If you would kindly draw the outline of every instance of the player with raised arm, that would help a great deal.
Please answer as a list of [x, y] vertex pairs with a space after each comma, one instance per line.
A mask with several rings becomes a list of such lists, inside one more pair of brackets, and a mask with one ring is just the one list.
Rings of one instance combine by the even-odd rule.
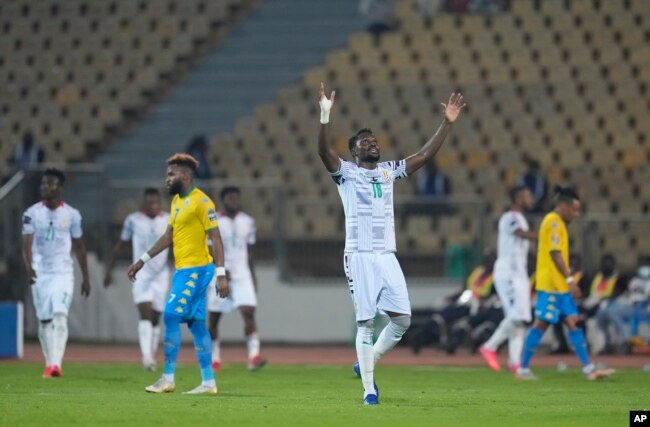
[[[138, 325], [138, 336], [142, 357], [143, 368], [152, 372], [156, 367], [155, 357], [160, 339], [160, 317], [166, 301], [170, 278], [170, 273], [167, 264], [169, 250], [165, 249], [144, 266], [132, 287], [133, 298], [138, 310], [140, 318]], [[118, 253], [122, 251], [128, 242], [132, 242], [133, 263], [137, 261], [139, 255], [143, 253], [165, 233], [169, 219], [169, 214], [161, 210], [161, 199], [160, 192], [155, 188], [147, 188], [144, 192], [143, 209], [127, 216], [124, 222], [119, 240], [114, 247], [106, 269], [104, 280], [104, 288], [110, 286], [112, 279], [111, 272], [114, 267]]]
[[218, 330], [219, 321], [223, 313], [229, 313], [236, 309], [240, 311], [244, 324], [244, 332], [246, 337], [248, 354], [248, 369], [252, 372], [263, 367], [268, 362], [260, 356], [260, 342], [255, 319], [255, 311], [257, 304], [257, 282], [255, 274], [253, 258], [253, 246], [256, 240], [256, 229], [255, 220], [249, 215], [241, 211], [240, 188], [231, 186], [223, 189], [219, 195], [225, 210], [218, 213], [218, 217], [225, 254], [225, 266], [227, 271], [231, 293], [227, 298], [220, 298], [214, 293], [210, 292], [208, 296], [209, 328], [213, 340], [212, 355], [212, 365], [215, 372], [221, 369], [220, 344]]
[[489, 339], [479, 350], [489, 367], [496, 371], [501, 369], [496, 353], [499, 347], [504, 341], [508, 340], [509, 356], [508, 366], [514, 372], [519, 365], [525, 333], [525, 323], [531, 321], [530, 281], [528, 275], [527, 261], [530, 241], [537, 239], [537, 233], [530, 230], [524, 212], [531, 210], [534, 204], [534, 200], [530, 191], [527, 187], [520, 185], [510, 189], [511, 208], [501, 215], [498, 225], [498, 234], [497, 257], [494, 268], [495, 287], [502, 303], [504, 318]]
[[[378, 404], [378, 390], [374, 381], [374, 367], [381, 356], [396, 345], [410, 325], [411, 308], [404, 276], [395, 255], [396, 249], [394, 225], [393, 190], [394, 181], [409, 176], [428, 162], [437, 152], [443, 144], [452, 124], [456, 121], [465, 105], [461, 94], [452, 93], [447, 104], [442, 103], [444, 118], [437, 131], [418, 152], [402, 160], [380, 162], [380, 149], [377, 140], [370, 129], [361, 129], [349, 139], [348, 146], [354, 162], [344, 161], [334, 150], [331, 143], [329, 117], [335, 98], [333, 91], [329, 100], [326, 96], [323, 82], [318, 95], [321, 112], [318, 145], [318, 154], [338, 188], [345, 214], [346, 238], [344, 257], [344, 269], [355, 308], [357, 325], [356, 347], [358, 363], [353, 367], [361, 378], [364, 390], [363, 404], [372, 405]], [[388, 315], [391, 319], [373, 346], [374, 319], [378, 311]]]
[[44, 378], [62, 377], [62, 362], [68, 338], [68, 313], [73, 297], [74, 279], [71, 249], [73, 249], [80, 266], [82, 275], [81, 294], [88, 298], [90, 287], [86, 250], [82, 237], [82, 218], [78, 210], [63, 202], [62, 195], [65, 178], [64, 174], [59, 170], [51, 168], [45, 171], [40, 184], [41, 201], [28, 208], [23, 215], [23, 258], [26, 266], [28, 282], [31, 286], [36, 314], [39, 321], [38, 336], [45, 359]]
[[[175, 154], [167, 160], [166, 183], [170, 195], [174, 195], [171, 205], [171, 213], [166, 231], [150, 249], [128, 268], [127, 275], [132, 282], [136, 280], [136, 274], [156, 255], [173, 245], [176, 269], [172, 281], [172, 288], [164, 308], [163, 318], [165, 325], [164, 347], [165, 363], [162, 377], [154, 384], [145, 388], [146, 392], [159, 393], [173, 392], [175, 388], [175, 377], [176, 363], [181, 344], [181, 323], [187, 323], [194, 338], [194, 344], [202, 379], [201, 385], [185, 393], [190, 394], [217, 394], [217, 388], [211, 364], [211, 340], [206, 325], [206, 289], [216, 273], [217, 279], [216, 289], [220, 296], [225, 297], [230, 293], [226, 276], [223, 247], [219, 230], [216, 209], [212, 200], [204, 193], [194, 186], [194, 176], [198, 166], [198, 161], [188, 154]], [[207, 243], [207, 237], [213, 242], [209, 249]]]
[[535, 320], [526, 337], [520, 365], [516, 374], [517, 378], [523, 380], [535, 380], [536, 378], [529, 368], [531, 360], [549, 324], [555, 324], [563, 320], [569, 329], [568, 338], [582, 365], [583, 373], [586, 379], [593, 380], [611, 375], [614, 371], [610, 369], [597, 369], [590, 359], [583, 331], [578, 326], [578, 310], [573, 295], [580, 296], [580, 290], [569, 269], [569, 238], [566, 225], [580, 214], [581, 202], [576, 192], [570, 188], [556, 187], [555, 209], [545, 216], [540, 227], [536, 271], [537, 302], [535, 309]]

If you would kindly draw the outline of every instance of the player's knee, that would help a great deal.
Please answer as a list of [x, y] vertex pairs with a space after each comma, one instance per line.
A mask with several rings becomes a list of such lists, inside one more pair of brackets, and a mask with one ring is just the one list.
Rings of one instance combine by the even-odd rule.
[[361, 321], [357, 321], [357, 327], [360, 328], [364, 328], [374, 331], [374, 327], [375, 327], [374, 323], [374, 319], [369, 319], [367, 320]]
[[167, 325], [173, 324], [177, 323], [180, 324], [182, 319], [178, 316], [172, 313], [164, 312], [163, 315], [163, 320], [166, 326]]
[[391, 322], [400, 330], [401, 330], [402, 334], [410, 327], [411, 323], [411, 316], [405, 315], [403, 316], [398, 316], [391, 318]]

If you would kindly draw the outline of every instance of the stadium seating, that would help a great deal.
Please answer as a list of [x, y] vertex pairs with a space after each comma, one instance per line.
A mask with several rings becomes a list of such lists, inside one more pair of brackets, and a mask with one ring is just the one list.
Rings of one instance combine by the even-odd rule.
[[[469, 106], [439, 156], [439, 166], [452, 180], [455, 195], [479, 194], [487, 198], [489, 213], [495, 217], [504, 206], [506, 189], [523, 170], [522, 161], [527, 156], [540, 160], [551, 183], [568, 182], [578, 187], [590, 212], [637, 214], [650, 212], [650, 177], [647, 166], [650, 159], [648, 85], [650, 81], [650, 1], [609, 2], [586, 0], [535, 2], [527, 0], [512, 0], [510, 11], [490, 16], [439, 14], [431, 18], [419, 15], [416, 0], [399, 1], [395, 11], [400, 28], [377, 39], [368, 34], [354, 34], [345, 47], [328, 53], [322, 65], [306, 72], [303, 81], [282, 91], [272, 102], [258, 106], [252, 116], [241, 119], [231, 134], [217, 136], [212, 161], [225, 178], [273, 177], [285, 182], [292, 198], [336, 203], [336, 192], [316, 154], [317, 111], [316, 92], [321, 80], [337, 92], [337, 103], [332, 118], [332, 136], [340, 153], [347, 155], [347, 136], [361, 127], [371, 127], [379, 136], [384, 158], [401, 157], [417, 150], [440, 122], [440, 104], [455, 90], [463, 90]], [[401, 255], [442, 254], [450, 244], [476, 244], [478, 226], [476, 214], [435, 219], [415, 216], [399, 223], [398, 237]], [[291, 239], [339, 239], [342, 232], [340, 215], [315, 203], [289, 212]], [[639, 226], [647, 236], [648, 224], [623, 224], [612, 228], [605, 222], [597, 227], [597, 241], [602, 250], [616, 251], [623, 266], [633, 266], [638, 251], [648, 251], [647, 240], [639, 238]], [[401, 194], [413, 194], [412, 185], [399, 183]], [[486, 237], [493, 243], [495, 233], [490, 226]], [[262, 195], [260, 203], [273, 204]], [[632, 246], [636, 251], [617, 251]]]
[[128, 0], [96, 1], [82, 0], [52, 1], [7, 0], [0, 3], [0, 165], [4, 164], [25, 131], [31, 131], [45, 150], [47, 161], [72, 161], [86, 158], [87, 150], [105, 142], [112, 131], [122, 128], [128, 119], [151, 103], [154, 96], [165, 88], [204, 47], [217, 41], [232, 24], [240, 11], [253, 2], [248, 0], [174, 0], [136, 1]]

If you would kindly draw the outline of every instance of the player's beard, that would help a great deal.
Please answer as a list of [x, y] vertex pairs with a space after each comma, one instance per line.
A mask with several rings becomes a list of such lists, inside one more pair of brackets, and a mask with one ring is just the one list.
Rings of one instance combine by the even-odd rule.
[[361, 159], [361, 161], [366, 162], [378, 162], [380, 159], [380, 154], [374, 155], [367, 154], [364, 158]]
[[178, 181], [173, 182], [168, 188], [168, 191], [171, 196], [173, 196], [180, 193], [182, 190], [182, 184], [179, 179], [179, 181]]

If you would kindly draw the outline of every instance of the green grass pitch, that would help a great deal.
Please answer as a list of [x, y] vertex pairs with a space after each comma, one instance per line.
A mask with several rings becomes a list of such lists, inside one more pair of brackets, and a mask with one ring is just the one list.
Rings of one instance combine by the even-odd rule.
[[196, 365], [180, 365], [177, 374], [177, 390], [174, 394], [154, 395], [145, 393], [143, 388], [156, 380], [159, 374], [143, 372], [139, 365], [69, 364], [64, 367], [64, 378], [45, 380], [40, 377], [42, 366], [34, 364], [2, 364], [0, 368], [0, 426], [204, 426], [373, 426], [500, 426], [627, 426], [629, 409], [650, 409], [650, 374], [635, 370], [622, 370], [606, 381], [586, 382], [577, 371], [536, 370], [540, 381], [523, 383], [515, 381], [510, 374], [492, 372], [485, 368], [377, 367], [381, 406], [365, 408], [361, 403], [361, 385], [348, 366], [270, 366], [251, 374], [242, 366], [226, 366], [218, 376], [219, 394], [215, 396], [187, 396], [180, 393], [196, 386], [200, 380]]

